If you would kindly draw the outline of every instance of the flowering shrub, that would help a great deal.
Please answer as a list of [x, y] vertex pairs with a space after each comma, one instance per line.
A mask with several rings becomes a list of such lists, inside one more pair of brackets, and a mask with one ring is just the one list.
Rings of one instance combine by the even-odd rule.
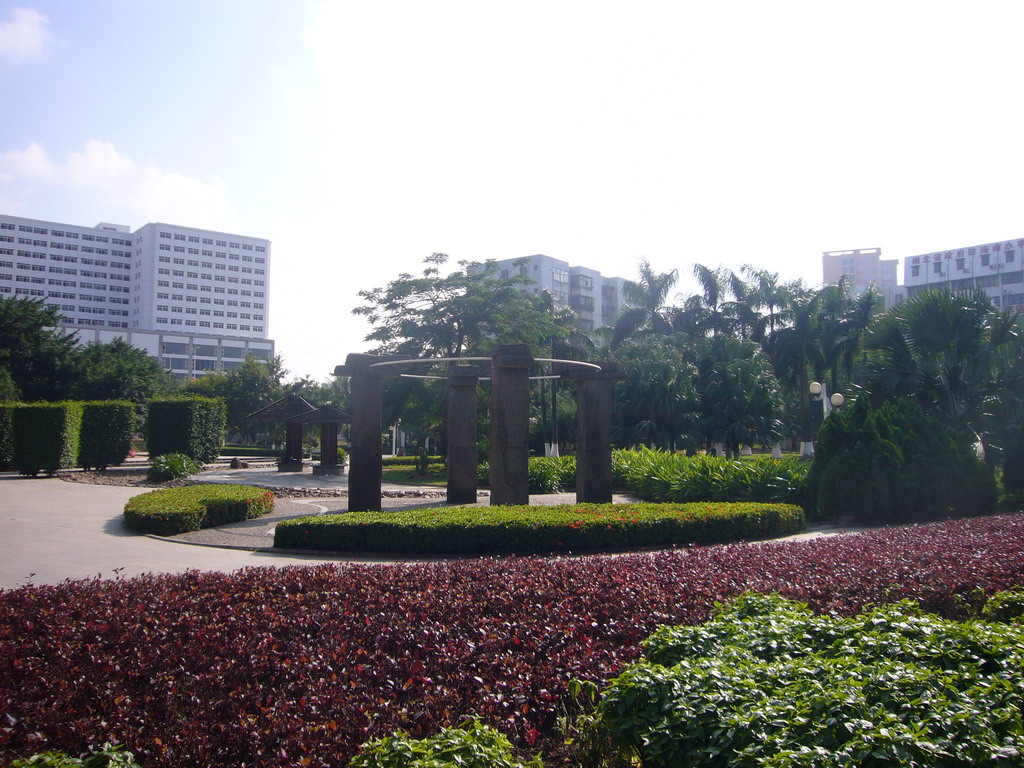
[[303, 517], [280, 523], [275, 527], [275, 547], [345, 551], [423, 553], [506, 553], [529, 554], [612, 548], [622, 549], [679, 544], [703, 544], [773, 537], [801, 531], [804, 525], [803, 511], [797, 506], [774, 504], [698, 504], [682, 505], [642, 504], [582, 504], [558, 506], [512, 506], [431, 508], [378, 512], [361, 512]]
[[978, 590], [986, 594], [1024, 584], [1024, 515], [1007, 515], [897, 528], [805, 541], [731, 545], [612, 557], [498, 558], [386, 566], [356, 564], [151, 576], [115, 581], [88, 580], [0, 591], [0, 762], [52, 748], [76, 755], [102, 740], [125, 744], [145, 768], [345, 765], [362, 743], [403, 729], [412, 738], [431, 736], [474, 715], [507, 735], [521, 754], [554, 753], [560, 742], [554, 730], [573, 677], [605, 683], [638, 658], [641, 641], [662, 624], [696, 624], [707, 619], [715, 604], [747, 591], [774, 592], [809, 603], [813, 610], [851, 616], [868, 604], [912, 598], [928, 611], [955, 618], [970, 608], [964, 600]]

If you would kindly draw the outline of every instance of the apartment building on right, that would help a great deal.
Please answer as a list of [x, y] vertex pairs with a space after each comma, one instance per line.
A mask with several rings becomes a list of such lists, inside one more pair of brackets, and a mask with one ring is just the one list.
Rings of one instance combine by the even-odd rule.
[[520, 286], [520, 291], [538, 294], [543, 291], [549, 292], [556, 308], [572, 308], [579, 317], [579, 328], [588, 332], [600, 327], [613, 325], [623, 304], [622, 287], [625, 280], [621, 278], [603, 276], [599, 271], [585, 267], [571, 266], [568, 262], [541, 254], [496, 261], [503, 278], [518, 276], [527, 277], [531, 282]]
[[1024, 239], [1012, 239], [908, 257], [904, 258], [904, 283], [907, 297], [928, 290], [962, 291], [977, 288], [983, 289], [998, 307], [1024, 311], [1024, 264], [1022, 258]]
[[889, 310], [903, 299], [903, 294], [898, 282], [897, 271], [898, 259], [881, 259], [882, 253], [881, 248], [869, 248], [823, 252], [823, 277], [825, 283], [836, 283], [844, 276], [849, 278], [853, 295], [859, 295], [865, 292], [869, 286], [874, 286], [884, 298], [884, 309]]

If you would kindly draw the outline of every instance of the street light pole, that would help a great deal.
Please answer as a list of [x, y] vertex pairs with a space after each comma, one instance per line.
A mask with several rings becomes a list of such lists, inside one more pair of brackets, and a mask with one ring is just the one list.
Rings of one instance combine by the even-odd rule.
[[[844, 404], [845, 400], [844, 396], [840, 393], [834, 393], [829, 397], [827, 391], [827, 387], [825, 382], [810, 382], [809, 388], [810, 394], [815, 398], [821, 400], [823, 412], [823, 421], [828, 418], [833, 409], [840, 407]], [[813, 457], [813, 443], [809, 443], [803, 448], [802, 457], [808, 458]]]

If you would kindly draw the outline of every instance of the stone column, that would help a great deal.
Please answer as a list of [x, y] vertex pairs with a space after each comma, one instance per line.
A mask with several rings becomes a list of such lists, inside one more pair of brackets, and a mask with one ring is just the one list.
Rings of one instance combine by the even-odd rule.
[[341, 474], [341, 469], [338, 464], [338, 422], [323, 422], [320, 426], [320, 464], [313, 467], [313, 474], [324, 476], [337, 475]]
[[278, 466], [278, 472], [302, 472], [303, 468], [302, 453], [302, 446], [303, 424], [290, 421], [285, 421], [286, 431], [285, 454]]
[[491, 498], [491, 505], [529, 504], [528, 449], [529, 406], [529, 374], [534, 362], [528, 345], [500, 345], [492, 351], [492, 364], [489, 451]]
[[575, 368], [562, 374], [563, 378], [576, 381], [578, 406], [576, 455], [577, 465], [577, 503], [610, 503], [612, 499], [611, 431], [612, 401], [612, 382], [622, 378], [615, 363], [602, 362], [600, 372], [589, 369]]
[[382, 459], [381, 424], [381, 401], [382, 379], [385, 375], [396, 375], [401, 372], [394, 367], [387, 369], [374, 369], [370, 367], [373, 363], [386, 361], [408, 359], [408, 356], [378, 356], [362, 354], [348, 354], [345, 365], [335, 367], [335, 376], [351, 376], [352, 417], [348, 507], [349, 511], [379, 511], [381, 507]]
[[480, 370], [476, 365], [457, 365], [449, 368], [447, 391], [447, 419], [448, 443], [447, 466], [448, 471], [447, 502], [457, 504], [471, 504], [477, 501], [476, 469], [477, 461], [477, 388]]

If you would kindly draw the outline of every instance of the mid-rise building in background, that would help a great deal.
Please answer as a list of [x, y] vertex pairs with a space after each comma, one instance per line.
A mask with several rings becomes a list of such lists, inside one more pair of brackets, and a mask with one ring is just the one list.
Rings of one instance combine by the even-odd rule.
[[826, 284], [838, 282], [844, 275], [850, 277], [852, 295], [860, 295], [872, 285], [878, 289], [885, 301], [884, 308], [888, 310], [903, 300], [904, 294], [898, 283], [897, 269], [899, 264], [897, 259], [882, 260], [880, 248], [823, 252], [823, 277]]
[[581, 331], [592, 331], [596, 328], [614, 324], [622, 304], [622, 278], [602, 276], [600, 272], [584, 267], [570, 266], [568, 262], [540, 254], [531, 256], [497, 261], [501, 276], [506, 278], [518, 275], [526, 277], [532, 282], [521, 285], [519, 290], [536, 294], [546, 291], [550, 293], [556, 308], [570, 308], [578, 314]]
[[1024, 310], [1024, 265], [1022, 261], [1024, 239], [1001, 241], [906, 257], [904, 261], [904, 280], [907, 297], [928, 290], [941, 290], [953, 292], [982, 288], [998, 308]]
[[268, 338], [270, 241], [263, 239], [153, 222], [132, 232], [128, 226], [102, 223], [94, 227], [44, 221], [0, 214], [0, 296], [41, 299], [61, 312], [63, 331], [76, 334], [81, 343], [96, 341], [107, 343], [118, 337], [154, 356], [175, 378], [190, 378], [214, 370], [228, 370], [238, 366], [247, 355], [266, 360], [274, 355], [274, 342]]

